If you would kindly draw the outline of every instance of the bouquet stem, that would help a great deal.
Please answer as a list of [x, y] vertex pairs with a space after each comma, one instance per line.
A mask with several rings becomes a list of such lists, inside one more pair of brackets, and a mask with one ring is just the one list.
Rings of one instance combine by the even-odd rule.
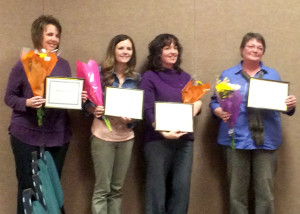
[[44, 109], [45, 108], [41, 107], [37, 109], [37, 114], [38, 122], [38, 126], [40, 126], [40, 128], [43, 124], [43, 117], [45, 114]]
[[102, 116], [103, 119], [110, 132], [112, 131], [112, 128], [109, 120], [106, 116]]
[[234, 129], [230, 129], [228, 133], [231, 137], [231, 148], [234, 149], [235, 149], [235, 142]]

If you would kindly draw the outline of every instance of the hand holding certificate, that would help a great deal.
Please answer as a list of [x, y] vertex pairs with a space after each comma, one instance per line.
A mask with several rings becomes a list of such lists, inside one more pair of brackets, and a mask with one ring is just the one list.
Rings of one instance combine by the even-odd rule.
[[272, 110], [285, 111], [287, 110], [287, 106], [285, 103], [285, 101], [288, 95], [289, 83], [287, 82], [278, 81], [274, 81], [262, 79], [251, 78], [250, 81], [249, 89], [248, 102], [247, 106], [250, 107], [255, 108], [268, 109]]
[[193, 132], [193, 105], [191, 104], [176, 103], [166, 102], [155, 102], [155, 129], [161, 131], [176, 131], [189, 132]]

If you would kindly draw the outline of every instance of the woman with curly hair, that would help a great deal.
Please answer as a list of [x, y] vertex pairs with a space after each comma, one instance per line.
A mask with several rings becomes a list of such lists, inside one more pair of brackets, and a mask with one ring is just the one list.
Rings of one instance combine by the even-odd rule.
[[[191, 80], [191, 76], [180, 68], [182, 48], [177, 38], [171, 34], [159, 34], [149, 45], [149, 50], [147, 70], [143, 75], [140, 88], [144, 90], [144, 117], [146, 122], [144, 152], [146, 167], [146, 214], [168, 213], [169, 214], [182, 214], [187, 213], [189, 200], [189, 194], [193, 153], [193, 134], [179, 131], [155, 131], [154, 126], [154, 105], [155, 101], [173, 102], [182, 102], [181, 97], [181, 92], [185, 85]], [[194, 115], [198, 114], [201, 108], [202, 102], [199, 100], [194, 103]]]

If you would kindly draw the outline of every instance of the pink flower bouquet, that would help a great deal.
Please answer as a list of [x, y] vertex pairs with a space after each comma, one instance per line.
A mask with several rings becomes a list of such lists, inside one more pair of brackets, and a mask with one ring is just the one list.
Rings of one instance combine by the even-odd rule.
[[[101, 80], [97, 62], [93, 60], [89, 60], [88, 64], [78, 61], [77, 62], [77, 77], [79, 78], [83, 78], [85, 79], [84, 84], [84, 90], [88, 92], [87, 93], [89, 98], [96, 106], [103, 105], [103, 97], [102, 93]], [[111, 125], [107, 117], [103, 116], [102, 118], [103, 118], [106, 124], [110, 131], [112, 131]]]

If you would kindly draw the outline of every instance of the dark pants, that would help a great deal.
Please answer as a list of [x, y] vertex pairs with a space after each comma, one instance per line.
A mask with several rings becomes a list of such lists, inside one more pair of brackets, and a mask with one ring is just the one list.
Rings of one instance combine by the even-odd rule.
[[[11, 135], [10, 138], [12, 149], [14, 154], [16, 169], [16, 174], [18, 182], [18, 186], [17, 211], [18, 214], [24, 214], [22, 199], [22, 193], [24, 189], [29, 188], [33, 188], [32, 173], [32, 169], [31, 165], [32, 159], [31, 153], [34, 151], [39, 151], [39, 146], [32, 146], [24, 143], [15, 137]], [[60, 177], [61, 174], [64, 160], [68, 148], [68, 144], [65, 144], [61, 147], [46, 147], [45, 150], [50, 152], [55, 162]]]
[[248, 214], [248, 193], [250, 184], [252, 184], [255, 196], [255, 214], [274, 214], [274, 180], [277, 164], [277, 154], [276, 150], [234, 150], [229, 147], [225, 148], [227, 164], [227, 172], [229, 184], [230, 198], [230, 214]]
[[193, 159], [193, 141], [173, 140], [162, 140], [158, 141], [148, 142], [145, 144], [144, 151], [146, 166], [146, 214], [183, 214], [187, 213], [189, 201], [190, 184], [192, 163]]

